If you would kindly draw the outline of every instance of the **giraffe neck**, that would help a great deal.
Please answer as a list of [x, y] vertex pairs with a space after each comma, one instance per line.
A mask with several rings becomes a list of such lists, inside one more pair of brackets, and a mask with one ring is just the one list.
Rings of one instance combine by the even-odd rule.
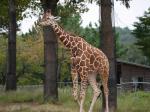
[[64, 45], [66, 47], [70, 49], [72, 48], [71, 44], [71, 40], [73, 40], [73, 36], [70, 36], [70, 34], [66, 32], [56, 23], [53, 25], [52, 26], [54, 31], [60, 40]]

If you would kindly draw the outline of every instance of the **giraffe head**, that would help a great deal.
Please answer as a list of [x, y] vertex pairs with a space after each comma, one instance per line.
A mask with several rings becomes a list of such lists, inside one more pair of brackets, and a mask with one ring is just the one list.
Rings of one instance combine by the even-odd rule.
[[50, 26], [48, 25], [52, 26], [56, 26], [54, 25], [58, 23], [55, 22], [60, 19], [56, 17], [55, 17], [52, 15], [50, 10], [47, 10], [44, 14], [42, 18], [39, 23], [41, 26]]

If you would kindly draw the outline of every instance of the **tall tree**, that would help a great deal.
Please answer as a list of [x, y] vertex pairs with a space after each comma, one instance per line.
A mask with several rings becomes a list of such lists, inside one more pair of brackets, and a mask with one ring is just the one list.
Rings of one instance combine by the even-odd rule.
[[[44, 38], [44, 69], [45, 67], [44, 72], [45, 72], [44, 75], [44, 100], [47, 101], [52, 100], [56, 101], [58, 98], [57, 81], [57, 39], [55, 34], [52, 28], [53, 27], [48, 26], [43, 28]], [[51, 11], [54, 16], [56, 13], [56, 8], [58, 0], [41, 0], [42, 6], [44, 10], [44, 12], [48, 10], [52, 10]]]
[[15, 4], [15, 0], [11, 0], [7, 1], [9, 2], [9, 30], [8, 45], [8, 62], [7, 69], [6, 84], [6, 90], [16, 90], [16, 11]]
[[[8, 12], [9, 8], [8, 10], [9, 6], [8, 8], [9, 3], [8, 0], [0, 0], [0, 11], [1, 9], [0, 14], [0, 32], [4, 32], [4, 33], [8, 31], [9, 25], [8, 26], [9, 22], [9, 16]], [[31, 5], [30, 1], [32, 0], [15, 0], [15, 4], [16, 10], [15, 9], [16, 13], [16, 19], [17, 21], [21, 20], [28, 15], [26, 14], [28, 13], [23, 13], [29, 6], [33, 9], [31, 6]]]
[[140, 48], [145, 56], [149, 59], [148, 60], [150, 65], [150, 43], [149, 45], [150, 39], [150, 9], [149, 7], [148, 11], [145, 12], [144, 16], [140, 17], [139, 18], [139, 22], [135, 22], [134, 24], [135, 30], [134, 28], [133, 33], [137, 39], [137, 40], [136, 44], [140, 46]]
[[[116, 63], [115, 56], [115, 41], [113, 32], [111, 15], [112, 11], [112, 1], [110, 0], [101, 0], [101, 47], [103, 51], [107, 56], [109, 60], [110, 66], [110, 72], [109, 76], [110, 74], [109, 81], [109, 106], [110, 112], [114, 112], [116, 111], [117, 103], [117, 96], [116, 79], [116, 66], [115, 61]], [[103, 102], [103, 110], [104, 112], [104, 107], [105, 107]]]

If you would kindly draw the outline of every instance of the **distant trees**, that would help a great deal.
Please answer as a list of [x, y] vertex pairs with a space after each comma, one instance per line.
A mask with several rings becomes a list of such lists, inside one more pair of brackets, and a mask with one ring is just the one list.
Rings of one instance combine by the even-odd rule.
[[7, 39], [4, 35], [4, 37], [0, 37], [0, 85], [5, 85], [6, 79], [6, 75], [7, 69], [6, 65], [7, 67], [7, 60], [6, 59], [7, 55], [6, 57], [7, 53], [7, 45], [6, 47], [7, 43]]
[[[32, 29], [29, 33], [21, 35], [17, 35], [16, 40], [17, 45], [16, 46], [17, 51], [16, 54], [16, 76], [17, 84], [20, 85], [38, 84], [43, 84], [43, 66], [42, 68], [43, 62], [43, 42], [42, 33], [41, 31], [35, 32], [35, 28], [32, 28]], [[7, 50], [8, 38], [7, 38], [3, 35], [1, 36], [0, 37], [0, 86], [1, 84], [5, 85], [6, 83], [7, 64]]]
[[41, 31], [35, 32], [35, 28], [33, 28], [31, 29], [33, 30], [26, 34], [21, 36], [17, 36], [17, 75], [17, 81], [18, 85], [27, 85], [31, 84], [32, 85], [39, 84], [43, 84], [43, 56], [44, 58], [43, 49], [43, 42], [42, 33]]
[[135, 30], [134, 28], [133, 33], [137, 39], [136, 45], [139, 45], [141, 50], [142, 50], [142, 52], [148, 59], [150, 65], [150, 42], [149, 44], [150, 40], [150, 9], [149, 7], [148, 12], [147, 10], [144, 15], [145, 16], [139, 17], [139, 21], [134, 23]]

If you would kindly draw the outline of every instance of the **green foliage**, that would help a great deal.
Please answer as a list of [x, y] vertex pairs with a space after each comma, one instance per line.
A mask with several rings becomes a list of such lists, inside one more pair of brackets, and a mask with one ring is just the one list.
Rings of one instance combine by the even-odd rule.
[[61, 21], [63, 28], [65, 28], [65, 31], [68, 31], [72, 33], [72, 34], [76, 34], [76, 35], [80, 33], [81, 27], [81, 16], [79, 14], [75, 14], [70, 17], [64, 18], [62, 18]]
[[[38, 31], [38, 34], [34, 29], [33, 31], [33, 35], [31, 32], [28, 34], [20, 36], [17, 36], [17, 42], [16, 40], [17, 46], [17, 52], [16, 54], [17, 58], [16, 63], [17, 61], [17, 69], [16, 73], [17, 77], [17, 82], [19, 85], [38, 84], [42, 84], [43, 82], [43, 66], [42, 68], [43, 62], [43, 43], [42, 32], [40, 31]], [[5, 84], [5, 79], [7, 71], [7, 43], [8, 45], [7, 40], [8, 40], [6, 37], [2, 36], [0, 38], [0, 85], [3, 84]]]
[[130, 62], [142, 64], [147, 65], [149, 64], [146, 57], [142, 54], [142, 52], [139, 47], [139, 46], [132, 44], [131, 44], [127, 46], [124, 46], [125, 50], [124, 54], [120, 57], [119, 58], [119, 59]]
[[120, 58], [121, 57], [125, 54], [126, 50], [126, 49], [123, 45], [122, 43], [121, 45], [121, 41], [119, 33], [116, 32], [115, 36], [116, 48], [116, 58]]
[[150, 39], [150, 7], [147, 12], [145, 12], [144, 16], [140, 17], [139, 18], [139, 22], [135, 22], [134, 24], [135, 30], [134, 28], [133, 33], [137, 39], [137, 40], [136, 44], [140, 46], [140, 48], [145, 56], [148, 58], [150, 64], [150, 43], [149, 45]]
[[0, 84], [5, 84], [5, 80], [6, 70], [6, 65], [7, 67], [6, 63], [7, 64], [6, 60], [7, 56], [6, 57], [7, 47], [7, 38], [5, 37], [0, 37]]
[[58, 3], [57, 8], [57, 13], [59, 14], [56, 14], [64, 18], [67, 17], [69, 17], [73, 15], [71, 14], [79, 13], [83, 13], [87, 11], [88, 11], [88, 9], [86, 3], [88, 3], [88, 1], [80, 0], [79, 1], [73, 0], [68, 0], [64, 1], [64, 3]]
[[98, 48], [100, 45], [100, 40], [99, 27], [95, 26], [96, 28], [93, 27], [91, 23], [90, 22], [89, 26], [88, 26], [84, 28], [83, 27], [81, 31], [80, 29], [80, 35], [89, 43], [94, 46]]
[[18, 83], [19, 85], [32, 84], [39, 84], [43, 83], [43, 69], [41, 65], [43, 65], [43, 40], [39, 30], [39, 33], [37, 33], [33, 32], [34, 36], [33, 36], [31, 32], [28, 35], [27, 33], [25, 38], [23, 35], [24, 38], [18, 37], [17, 40], [17, 58], [17, 71]]
[[[0, 3], [0, 11], [1, 9], [0, 14], [0, 31], [3, 30], [1, 31], [6, 30], [8, 29], [8, 23], [9, 19], [8, 10], [9, 6], [8, 8], [8, 1], [6, 0], [1, 0]], [[15, 3], [16, 9], [16, 13], [17, 21], [22, 20], [23, 19], [22, 12], [24, 12], [27, 8], [30, 2], [30, 0], [15, 0], [16, 4]]]

